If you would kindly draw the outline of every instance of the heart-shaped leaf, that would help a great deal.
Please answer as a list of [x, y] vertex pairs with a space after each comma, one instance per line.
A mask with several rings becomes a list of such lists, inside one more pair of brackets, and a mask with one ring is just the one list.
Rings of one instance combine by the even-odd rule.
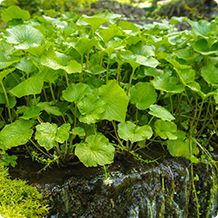
[[177, 128], [177, 127], [175, 123], [167, 121], [159, 120], [158, 119], [155, 123], [155, 133], [163, 139], [169, 139], [173, 140], [177, 139], [177, 134], [176, 136]]
[[50, 68], [54, 70], [58, 70], [61, 69], [65, 70], [68, 74], [76, 73], [80, 73], [82, 71], [82, 67], [80, 63], [79, 64], [76, 60], [72, 60], [72, 57], [66, 55], [62, 53], [53, 51], [51, 49], [46, 55], [42, 56], [41, 60], [41, 64]]
[[202, 67], [201, 71], [201, 75], [208, 84], [213, 85], [218, 85], [218, 68], [211, 64], [209, 64], [207, 65], [203, 67]]
[[44, 81], [42, 76], [39, 73], [27, 79], [20, 83], [12, 89], [11, 88], [10, 93], [19, 98], [20, 98], [27, 95], [31, 95], [40, 94], [43, 86]]
[[190, 160], [191, 162], [196, 163], [198, 162], [198, 159], [193, 155], [198, 153], [198, 151], [196, 147], [193, 143], [193, 140], [191, 143], [186, 136], [185, 132], [181, 131], [178, 131], [177, 134], [177, 139], [175, 140], [168, 140], [167, 143], [167, 148], [170, 154], [175, 157], [184, 157]]
[[27, 49], [41, 45], [42, 42], [44, 38], [42, 33], [37, 29], [28, 24], [29, 25], [18, 25], [11, 28], [8, 28], [6, 31], [7, 36], [6, 39], [8, 42], [14, 44], [16, 49]]
[[10, 148], [25, 144], [30, 140], [32, 136], [33, 130], [31, 129], [33, 125], [33, 121], [17, 120], [16, 121], [10, 124], [6, 125], [5, 126], [0, 132], [0, 148], [4, 150], [10, 149]]
[[30, 17], [30, 15], [28, 11], [24, 10], [17, 6], [13, 5], [3, 10], [1, 16], [2, 16], [2, 20], [5, 22], [7, 22], [13, 19], [17, 19], [28, 20]]
[[101, 86], [99, 89], [99, 95], [100, 97], [105, 103], [104, 107], [105, 111], [102, 118], [105, 119], [112, 121], [110, 120], [115, 120], [117, 121], [124, 122], [125, 120], [127, 109], [128, 104], [129, 100], [128, 97], [125, 92], [118, 84], [116, 81], [112, 80], [113, 81], [109, 81], [106, 85]]
[[63, 124], [59, 127], [58, 127], [56, 135], [55, 140], [60, 143], [63, 143], [68, 140], [69, 136], [69, 133], [71, 126], [69, 123], [64, 123], [66, 124]]
[[120, 137], [126, 141], [131, 141], [131, 143], [137, 142], [140, 141], [151, 138], [153, 134], [152, 128], [149, 125], [139, 126], [136, 125], [130, 121], [126, 121], [128, 122], [118, 124], [118, 133]]
[[103, 166], [107, 164], [111, 164], [113, 162], [115, 149], [114, 147], [105, 136], [99, 133], [94, 135], [89, 135], [86, 139], [84, 143], [77, 144], [75, 149], [75, 153], [76, 155], [83, 164], [87, 167], [92, 167], [99, 166], [97, 165]]
[[62, 95], [65, 100], [69, 102], [76, 102], [76, 103], [80, 101], [87, 93], [91, 93], [92, 91], [92, 90], [89, 86], [88, 84], [80, 83], [76, 84], [74, 83], [70, 85], [67, 89], [63, 91]]
[[42, 123], [36, 126], [36, 129], [35, 138], [39, 144], [39, 145], [43, 147], [48, 151], [57, 145], [56, 139], [56, 135], [57, 131], [58, 128], [56, 124], [48, 123]]
[[154, 88], [150, 83], [146, 82], [140, 82], [138, 83], [130, 89], [130, 99], [131, 103], [135, 104], [138, 109], [142, 110], [146, 109], [151, 105], [155, 103], [157, 98], [157, 95]]
[[100, 119], [105, 111], [105, 106], [106, 108], [105, 102], [96, 94], [94, 93], [86, 96], [78, 102], [77, 106], [78, 106], [79, 111], [81, 114], [79, 118], [79, 119], [81, 122], [89, 124], [94, 123]]

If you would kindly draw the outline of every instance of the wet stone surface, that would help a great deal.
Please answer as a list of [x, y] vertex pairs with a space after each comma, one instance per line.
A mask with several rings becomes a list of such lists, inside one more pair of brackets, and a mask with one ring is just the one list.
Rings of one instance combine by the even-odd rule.
[[[193, 196], [192, 177], [190, 171], [190, 163], [182, 159], [171, 159], [171, 158], [156, 164], [144, 164], [134, 161], [132, 162], [124, 161], [114, 164], [109, 170], [110, 177], [106, 179], [101, 168], [91, 169], [86, 169], [80, 166], [62, 169], [50, 170], [40, 175], [36, 176], [27, 173], [23, 167], [23, 172], [21, 177], [28, 177], [29, 181], [43, 192], [51, 207], [49, 218], [124, 218], [122, 217], [131, 218], [164, 217], [170, 218], [179, 217], [197, 217], [196, 202]], [[202, 217], [214, 217], [217, 205], [217, 178], [212, 167], [204, 164], [198, 164], [194, 169], [194, 175], [198, 174], [198, 180], [195, 181], [196, 189], [198, 193], [198, 201], [200, 205], [199, 211]]]

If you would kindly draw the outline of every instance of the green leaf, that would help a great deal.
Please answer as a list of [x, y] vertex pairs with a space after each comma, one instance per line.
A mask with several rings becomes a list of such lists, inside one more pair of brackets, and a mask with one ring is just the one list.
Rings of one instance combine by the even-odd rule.
[[129, 48], [134, 54], [141, 55], [146, 57], [155, 56], [155, 52], [154, 51], [155, 47], [154, 46], [146, 45], [142, 42], [140, 42], [135, 45], [130, 46], [130, 48]]
[[10, 93], [19, 98], [20, 98], [27, 95], [31, 95], [40, 94], [43, 86], [44, 81], [42, 76], [40, 75], [42, 74], [37, 74], [27, 79], [20, 83], [12, 89], [11, 88]]
[[207, 55], [218, 54], [218, 44], [217, 42], [211, 45], [210, 46], [210, 42], [209, 42], [205, 39], [200, 39], [198, 40], [194, 43], [193, 43], [192, 47], [193, 45], [194, 50], [203, 55]]
[[37, 106], [29, 106], [31, 107], [27, 107], [22, 117], [21, 118], [25, 120], [29, 120], [33, 118], [35, 118], [39, 116], [41, 111], [41, 108]]
[[0, 71], [0, 81], [1, 83], [3, 79], [9, 74], [15, 70], [14, 68], [10, 68]]
[[93, 46], [97, 43], [96, 42], [94, 39], [90, 39], [85, 37], [80, 37], [76, 44], [75, 43], [75, 48], [79, 53], [82, 56]]
[[102, 116], [105, 111], [105, 107], [106, 107], [105, 103], [96, 93], [92, 93], [92, 94], [86, 96], [77, 103], [77, 106], [81, 115], [79, 118], [80, 122], [86, 123], [89, 124], [94, 123], [102, 118]]
[[20, 58], [11, 56], [4, 54], [7, 52], [3, 51], [0, 51], [0, 69], [2, 69], [6, 68], [19, 61], [19, 59]]
[[134, 69], [139, 66], [141, 65], [144, 66], [155, 68], [159, 63], [155, 58], [151, 57], [147, 57], [140, 55], [135, 54], [128, 50], [126, 51], [124, 51], [120, 53], [121, 60], [130, 64]]
[[154, 125], [156, 134], [162, 138], [163, 139], [168, 139], [173, 140], [177, 139], [177, 134], [176, 136], [177, 131], [177, 127], [175, 123], [167, 121], [159, 120], [157, 120]]
[[98, 32], [100, 32], [100, 35], [106, 43], [112, 39], [112, 38], [116, 36], [120, 36], [123, 35], [122, 31], [120, 29], [117, 25], [113, 24], [114, 25], [110, 25], [109, 27], [102, 29]]
[[119, 123], [118, 126], [118, 133], [120, 137], [126, 141], [131, 141], [131, 143], [137, 142], [140, 141], [151, 138], [153, 134], [153, 132], [150, 126], [149, 125], [139, 126], [136, 125], [130, 121], [128, 121], [124, 123]]
[[[167, 148], [170, 154], [175, 157], [184, 157], [190, 160], [191, 162], [196, 163], [198, 162], [198, 159], [193, 155], [198, 153], [194, 143], [187, 138], [185, 132], [181, 131], [178, 131], [177, 134], [177, 139], [175, 140], [168, 140], [167, 143]], [[193, 144], [190, 144], [191, 143]]]
[[101, 99], [105, 102], [104, 109], [105, 112], [104, 113], [102, 119], [106, 119], [111, 121], [114, 120], [122, 122], [126, 121], [125, 120], [127, 109], [128, 104], [129, 100], [128, 97], [125, 92], [118, 84], [115, 80], [111, 80], [113, 81], [109, 81], [106, 85], [101, 86], [99, 89], [99, 95]]
[[86, 94], [91, 92], [92, 90], [89, 86], [89, 85], [82, 83], [80, 83], [76, 84], [75, 83], [71, 84], [68, 88], [67, 86], [67, 89], [63, 91], [62, 96], [64, 99], [65, 100], [69, 102], [76, 102], [76, 103], [80, 101]]
[[51, 114], [57, 116], [61, 116], [63, 115], [59, 108], [58, 107], [53, 105], [53, 102], [41, 102], [36, 105], [39, 107], [40, 107], [40, 109], [45, 111], [49, 114]]
[[14, 44], [16, 49], [30, 49], [28, 48], [39, 46], [42, 42], [44, 38], [42, 34], [39, 30], [35, 28], [30, 25], [18, 25], [11, 28], [9, 28], [6, 30], [7, 36], [6, 40], [10, 43]]
[[84, 24], [86, 24], [84, 23], [89, 24], [92, 28], [94, 32], [98, 27], [107, 22], [108, 22], [108, 19], [105, 18], [97, 15], [95, 16], [91, 16], [83, 15], [77, 22], [78, 25]]
[[36, 128], [35, 138], [39, 144], [39, 145], [43, 147], [48, 151], [57, 145], [56, 139], [56, 135], [57, 131], [58, 128], [56, 124], [52, 124], [47, 122], [46, 123], [42, 123], [37, 125]]
[[213, 85], [218, 85], [218, 68], [211, 64], [209, 64], [207, 65], [203, 67], [202, 67], [201, 71], [201, 75], [208, 84]]
[[62, 53], [53, 51], [51, 50], [45, 55], [41, 57], [41, 64], [50, 68], [54, 70], [58, 70], [60, 69], [64, 70], [69, 74], [75, 73], [79, 73], [82, 71], [82, 67], [80, 63], [79, 64], [76, 60], [72, 60], [72, 57], [66, 55]]
[[119, 27], [123, 30], [129, 35], [137, 35], [140, 30], [139, 26], [138, 26], [135, 24], [134, 23], [121, 20], [119, 23]]
[[32, 136], [33, 130], [31, 129], [33, 124], [32, 121], [18, 120], [16, 120], [16, 121], [12, 123], [5, 126], [0, 132], [0, 148], [4, 150], [10, 149], [10, 148], [25, 144], [30, 140]]
[[66, 123], [64, 124], [59, 127], [58, 127], [56, 135], [55, 140], [56, 141], [60, 143], [63, 143], [68, 140], [69, 136], [69, 133], [71, 126], [69, 123]]
[[155, 77], [151, 82], [155, 88], [155, 89], [171, 93], [181, 93], [183, 92], [185, 87], [184, 86], [179, 80], [178, 78], [174, 76], [169, 73], [165, 72], [163, 75]]
[[149, 114], [151, 114], [151, 115], [159, 118], [163, 120], [164, 121], [170, 121], [175, 120], [175, 118], [168, 110], [163, 107], [159, 105], [152, 105], [148, 108], [150, 109]]
[[1, 13], [2, 19], [3, 21], [7, 23], [9, 21], [13, 19], [17, 19], [28, 20], [30, 17], [30, 15], [28, 11], [24, 10], [17, 6], [13, 5], [3, 10], [2, 11], [2, 15]]
[[27, 58], [22, 58], [18, 64], [16, 65], [17, 69], [21, 70], [27, 73], [30, 73], [36, 70], [37, 69], [31, 60]]
[[85, 137], [86, 134], [84, 129], [81, 127], [76, 127], [72, 129], [71, 133], [75, 136], [79, 136], [80, 138]]
[[97, 165], [103, 166], [107, 164], [111, 164], [112, 163], [114, 158], [115, 149], [114, 147], [104, 135], [100, 134], [95, 134], [97, 135], [89, 135], [84, 143], [77, 144], [75, 150], [75, 154], [83, 164], [87, 167], [94, 167], [99, 166]]
[[197, 22], [196, 21], [188, 20], [188, 22], [191, 26], [195, 34], [198, 35], [205, 37], [207, 37], [212, 31], [213, 33], [213, 25], [209, 22], [205, 20], [201, 20]]
[[157, 98], [157, 95], [154, 88], [150, 83], [146, 82], [138, 82], [136, 85], [131, 87], [130, 92], [130, 100], [132, 104], [135, 104], [138, 109], [143, 110], [147, 109], [150, 105], [155, 103]]

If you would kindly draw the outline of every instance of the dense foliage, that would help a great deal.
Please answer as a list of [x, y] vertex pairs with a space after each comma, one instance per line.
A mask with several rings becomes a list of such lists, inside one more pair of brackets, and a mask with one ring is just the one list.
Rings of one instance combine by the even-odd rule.
[[48, 208], [42, 200], [42, 195], [35, 189], [37, 188], [32, 187], [25, 182], [21, 180], [12, 180], [9, 178], [8, 173], [1, 165], [0, 168], [0, 217], [9, 218], [24, 218], [28, 217], [35, 218], [41, 218], [45, 217], [48, 212]]
[[0, 137], [0, 147], [5, 164], [13, 164], [16, 159], [12, 154], [18, 155], [23, 152], [30, 154], [32, 158], [45, 164], [75, 162], [78, 158], [86, 167], [110, 164], [114, 159], [115, 152], [128, 151], [140, 159], [142, 158], [135, 152], [149, 146], [151, 150], [156, 143], [164, 144], [172, 156], [184, 156], [192, 162], [198, 162], [200, 158], [210, 157], [209, 152], [213, 144], [213, 139], [217, 134], [217, 130], [218, 78], [217, 56], [218, 52], [218, 18], [210, 22], [203, 20], [195, 22], [185, 18], [183, 20], [184, 30], [178, 30], [177, 25], [182, 19], [173, 19], [169, 22], [147, 24], [140, 26], [122, 20], [118, 21], [119, 15], [105, 13], [92, 16], [79, 16], [68, 12], [59, 17], [53, 17], [47, 15], [37, 16], [31, 19], [29, 13], [15, 6], [2, 10], [2, 18], [7, 24], [0, 34], [0, 122], [1, 126]]

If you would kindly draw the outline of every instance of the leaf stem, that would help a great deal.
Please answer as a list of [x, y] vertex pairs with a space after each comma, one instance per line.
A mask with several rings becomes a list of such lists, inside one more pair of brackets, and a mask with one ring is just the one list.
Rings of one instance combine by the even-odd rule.
[[7, 92], [4, 85], [2, 81], [0, 81], [1, 86], [4, 94], [5, 99], [8, 112], [9, 120], [11, 123], [12, 121], [12, 117], [10, 107], [9, 99], [7, 93]]
[[52, 83], [49, 83], [50, 90], [53, 101], [57, 101], [56, 100], [53, 88]]
[[128, 92], [129, 94], [130, 90], [132, 82], [136, 68], [135, 66], [133, 69], [132, 67], [132, 73], [131, 73], [128, 87]]

